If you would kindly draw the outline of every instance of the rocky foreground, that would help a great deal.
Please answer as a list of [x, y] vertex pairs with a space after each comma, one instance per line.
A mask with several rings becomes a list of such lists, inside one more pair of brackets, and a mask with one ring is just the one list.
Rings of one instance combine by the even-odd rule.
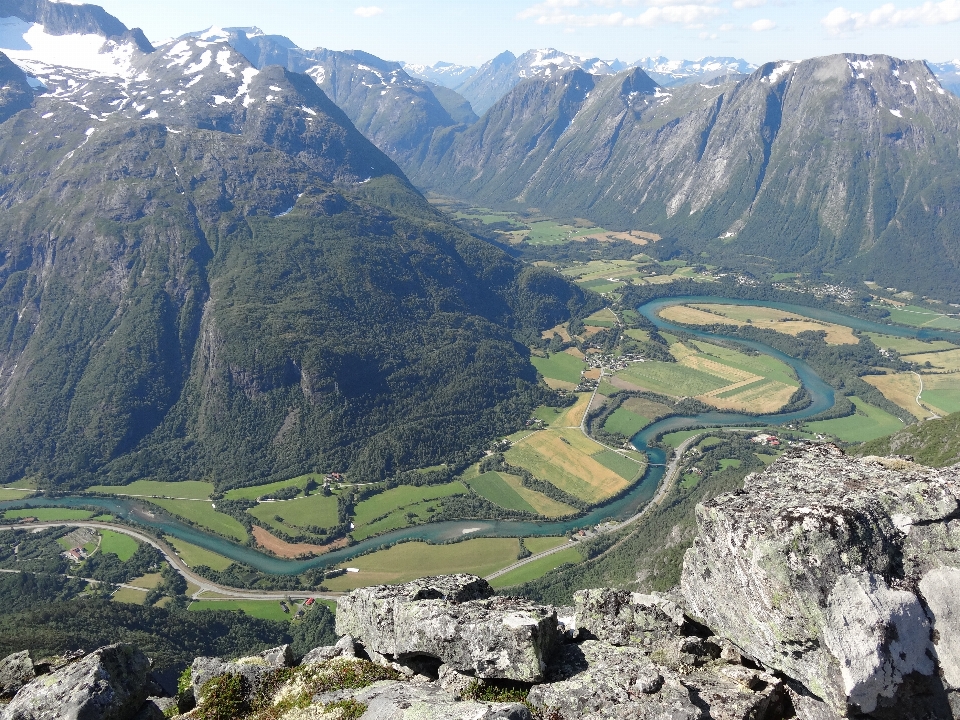
[[155, 697], [149, 660], [135, 647], [112, 646], [52, 665], [36, 666], [25, 651], [0, 661], [0, 695], [13, 698], [0, 714], [0, 720], [147, 720], [173, 716], [194, 720], [483, 720], [664, 719], [768, 720], [797, 717], [807, 720], [960, 718], [960, 467], [932, 471], [904, 459], [848, 458], [831, 445], [788, 454], [761, 475], [747, 477], [744, 490], [716, 498], [698, 508], [699, 537], [686, 555], [681, 587], [663, 596], [607, 589], [578, 591], [573, 608], [557, 608], [496, 595], [484, 580], [467, 574], [424, 579], [403, 585], [359, 589], [341, 600], [337, 614], [338, 643], [295, 659], [287, 646], [242, 659], [196, 658], [176, 698]]

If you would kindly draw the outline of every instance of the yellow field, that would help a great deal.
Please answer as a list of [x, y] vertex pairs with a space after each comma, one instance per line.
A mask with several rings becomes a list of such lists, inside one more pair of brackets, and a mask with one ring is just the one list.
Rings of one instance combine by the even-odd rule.
[[567, 409], [565, 413], [557, 418], [551, 425], [553, 427], [580, 427], [586, 410], [591, 398], [591, 393], [583, 393], [578, 396], [577, 402], [574, 405]]
[[551, 339], [555, 334], [559, 335], [564, 342], [569, 342], [571, 339], [565, 323], [562, 323], [550, 329], [542, 332], [542, 337], [546, 339]]
[[683, 305], [672, 306], [664, 309], [659, 314], [666, 320], [681, 323], [699, 325], [720, 323], [741, 326], [749, 323], [758, 328], [771, 329], [784, 334], [795, 335], [805, 331], [826, 331], [826, 343], [831, 344], [858, 344], [859, 340], [850, 328], [807, 318], [791, 313], [770, 308], [711, 304], [687, 306]]
[[130, 604], [142, 605], [146, 598], [147, 592], [128, 588], [120, 588], [113, 594], [111, 599], [115, 602], [120, 602]]
[[576, 389], [577, 385], [569, 382], [552, 378], [543, 378], [545, 384], [552, 389], [559, 390], [571, 391]]
[[875, 375], [862, 376], [864, 380], [875, 387], [889, 400], [919, 419], [926, 419], [930, 414], [917, 404], [916, 398], [920, 388], [920, 380], [912, 373], [897, 373], [899, 374]]
[[960, 370], [960, 349], [954, 349], [940, 352], [917, 354], [904, 356], [903, 359], [908, 362], [913, 362], [925, 366], [926, 362], [930, 362], [932, 367], [922, 372], [954, 372]]
[[[713, 397], [701, 397], [704, 401], [714, 405], [720, 409], [737, 410], [741, 408], [753, 413], [763, 414], [774, 413], [789, 402], [797, 388], [775, 381], [769, 381], [764, 383], [747, 388], [743, 392], [723, 398]], [[731, 388], [725, 388], [728, 392]]]
[[[555, 431], [542, 431], [531, 435], [511, 448], [506, 454], [508, 462], [526, 468], [537, 477], [549, 481], [559, 488], [588, 502], [596, 503], [619, 492], [631, 483], [606, 467], [582, 450], [583, 446], [579, 441], [574, 445], [573, 434], [564, 435]], [[595, 453], [604, 449], [581, 435], [582, 442], [591, 443], [590, 453]]]
[[[734, 368], [698, 354], [690, 354], [680, 359], [680, 364], [696, 369], [721, 378], [735, 384], [760, 380], [762, 377], [745, 370]], [[722, 392], [729, 389], [729, 386], [712, 392]]]
[[162, 577], [160, 573], [152, 573], [140, 577], [130, 581], [126, 584], [147, 589], [151, 589], [156, 587], [160, 584]]
[[564, 503], [552, 499], [543, 494], [524, 487], [519, 477], [505, 473], [500, 473], [501, 479], [507, 484], [538, 513], [546, 517], [559, 517], [574, 514], [576, 509]]
[[580, 360], [584, 360], [585, 356], [577, 347], [572, 347], [564, 350], [563, 352], [572, 356]]

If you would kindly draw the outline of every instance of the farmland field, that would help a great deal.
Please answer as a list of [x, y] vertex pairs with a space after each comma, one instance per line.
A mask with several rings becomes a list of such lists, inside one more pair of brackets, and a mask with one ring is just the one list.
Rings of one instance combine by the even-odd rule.
[[249, 616], [266, 620], [281, 621], [289, 621], [297, 610], [293, 609], [288, 613], [284, 613], [278, 601], [274, 600], [200, 600], [192, 602], [187, 609], [196, 612], [213, 610], [230, 611], [242, 611]]
[[[925, 369], [921, 372], [955, 372], [960, 371], [960, 349], [954, 348], [954, 349], [940, 352], [909, 355], [904, 356], [903, 360], [923, 365]], [[960, 387], [960, 375], [958, 375], [954, 382]], [[925, 367], [928, 361], [932, 367], [928, 369]]]
[[31, 508], [15, 510], [9, 510], [4, 513], [4, 519], [36, 518], [39, 521], [54, 521], [83, 520], [90, 519], [94, 514], [93, 512], [80, 509], [73, 509], [50, 507], [45, 508]]
[[960, 374], [950, 374], [946, 375], [923, 375], [924, 389], [921, 400], [927, 404], [939, 410], [941, 415], [960, 411]]
[[879, 347], [885, 349], [892, 349], [903, 355], [935, 352], [956, 349], [956, 346], [945, 341], [937, 341], [925, 342], [909, 338], [903, 338], [873, 333], [864, 333]]
[[33, 495], [35, 491], [29, 490], [3, 487], [5, 488], [0, 488], [0, 501], [19, 500]]
[[326, 580], [324, 584], [332, 591], [346, 591], [369, 585], [406, 582], [420, 577], [456, 573], [470, 573], [482, 576], [488, 575], [515, 562], [519, 551], [519, 541], [515, 538], [477, 538], [452, 544], [435, 545], [419, 542], [404, 543], [347, 561], [346, 566], [360, 569], [360, 573], [351, 573], [335, 578]]
[[134, 579], [125, 584], [146, 589], [152, 589], [158, 586], [162, 581], [162, 574], [158, 572], [156, 573], [150, 573]]
[[583, 320], [584, 324], [588, 325], [611, 328], [618, 326], [618, 319], [615, 313], [609, 308], [603, 308]]
[[924, 419], [931, 414], [917, 404], [916, 397], [920, 389], [920, 380], [912, 372], [881, 375], [869, 375], [862, 377], [865, 381], [877, 388], [886, 398], [919, 419]]
[[543, 576], [548, 572], [564, 564], [581, 562], [583, 558], [579, 551], [575, 546], [534, 561], [509, 572], [490, 581], [491, 585], [495, 588], [509, 587], [533, 580]]
[[604, 423], [604, 429], [609, 432], [618, 433], [630, 438], [651, 422], [651, 420], [630, 410], [622, 406], [610, 415]]
[[833, 435], [845, 442], [862, 442], [875, 439], [896, 432], [905, 426], [899, 419], [880, 409], [863, 401], [857, 397], [851, 397], [859, 412], [849, 417], [806, 423], [808, 431]]
[[491, 502], [503, 508], [535, 513], [537, 512], [527, 501], [496, 472], [487, 472], [474, 477], [469, 483], [472, 490]]
[[771, 329], [784, 334], [795, 335], [804, 331], [826, 331], [826, 342], [830, 344], [858, 344], [859, 340], [850, 328], [807, 318], [789, 312], [763, 307], [714, 304], [672, 305], [660, 311], [660, 316], [667, 320], [691, 325], [708, 325], [720, 323], [740, 326], [748, 323], [759, 328]]
[[956, 318], [947, 316], [932, 309], [918, 306], [891, 307], [885, 304], [882, 306], [890, 312], [890, 320], [895, 323], [919, 327], [954, 330], [960, 330], [960, 322]]
[[89, 491], [116, 495], [131, 495], [156, 496], [176, 498], [207, 499], [214, 489], [213, 483], [197, 481], [167, 482], [144, 480], [139, 480], [130, 484], [121, 486], [95, 486], [88, 488]]
[[[285, 501], [272, 501], [262, 502], [246, 511], [263, 524], [275, 527], [283, 532], [293, 535], [300, 534], [303, 530], [298, 530], [296, 526], [302, 527], [312, 525], [328, 528], [335, 526], [338, 521], [337, 496], [333, 494], [327, 497], [318, 493]], [[275, 516], [283, 517], [283, 521], [276, 521]]]
[[413, 504], [431, 501], [450, 496], [468, 493], [467, 489], [461, 482], [452, 482], [440, 485], [416, 487], [412, 486], [402, 486], [385, 491], [361, 502], [356, 505], [354, 521], [358, 528], [371, 522], [378, 517]]
[[678, 447], [687, 439], [695, 435], [702, 434], [703, 430], [696, 429], [694, 430], [684, 430], [666, 434], [661, 437], [661, 441], [674, 448]]
[[288, 487], [298, 487], [302, 490], [307, 483], [311, 479], [319, 485], [323, 485], [323, 476], [318, 474], [308, 474], [291, 479], [267, 484], [233, 489], [226, 492], [225, 499], [246, 499], [255, 500], [266, 494], [274, 493]]
[[531, 356], [531, 362], [544, 377], [569, 383], [575, 386], [580, 382], [581, 373], [586, 367], [585, 362], [567, 353], [562, 352], [553, 354], [546, 358]]
[[102, 538], [100, 545], [100, 553], [114, 553], [121, 561], [125, 561], [132, 557], [139, 546], [138, 542], [128, 535], [107, 529], [101, 529], [99, 532]]
[[146, 598], [147, 592], [130, 588], [120, 588], [111, 595], [111, 601], [129, 604], [142, 605]]
[[166, 536], [165, 540], [177, 551], [184, 563], [191, 567], [205, 565], [214, 570], [222, 571], [234, 562], [226, 557], [174, 537]]
[[667, 363], [655, 361], [636, 363], [624, 370], [617, 373], [616, 377], [622, 377], [654, 392], [666, 395], [679, 396], [696, 396], [725, 387], [731, 383], [713, 375], [676, 363]]
[[239, 521], [215, 510], [210, 502], [204, 501], [156, 499], [150, 501], [170, 513], [213, 531], [218, 534], [243, 542], [247, 537], [246, 529]]

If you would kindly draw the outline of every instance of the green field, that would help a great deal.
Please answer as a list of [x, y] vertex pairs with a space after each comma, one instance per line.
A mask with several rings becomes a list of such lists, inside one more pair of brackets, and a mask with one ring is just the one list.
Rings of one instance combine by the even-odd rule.
[[581, 377], [581, 372], [587, 367], [585, 362], [567, 353], [562, 352], [553, 354], [546, 358], [531, 356], [531, 362], [544, 377], [574, 384], [579, 384]]
[[945, 341], [938, 341], [924, 342], [910, 338], [903, 338], [875, 333], [865, 333], [879, 348], [892, 349], [903, 355], [936, 352], [956, 349], [957, 346]]
[[123, 562], [131, 558], [139, 546], [139, 544], [135, 539], [128, 535], [107, 529], [103, 529], [98, 531], [102, 538], [100, 545], [100, 553], [111, 553], [115, 555]]
[[222, 571], [234, 562], [230, 559], [218, 554], [174, 537], [166, 536], [165, 540], [175, 549], [183, 562], [191, 567], [205, 565], [214, 570]]
[[857, 408], [858, 412], [852, 416], [829, 420], [807, 423], [806, 427], [808, 431], [832, 435], [845, 442], [864, 442], [888, 435], [898, 431], [905, 426], [899, 419], [880, 409], [863, 401], [857, 397], [851, 398]]
[[23, 489], [9, 488], [0, 488], [0, 501], [4, 501], [19, 500], [34, 495], [36, 491]]
[[146, 598], [147, 592], [128, 588], [120, 588], [110, 596], [112, 601], [130, 604], [143, 605]]
[[645, 468], [645, 464], [636, 462], [612, 450], [607, 450], [591, 456], [595, 460], [608, 469], [612, 470], [626, 480], [633, 480], [637, 478]]
[[617, 376], [622, 377], [652, 391], [671, 396], [697, 396], [730, 385], [729, 381], [707, 373], [675, 363], [668, 363], [656, 361], [649, 361], [642, 363], [636, 363], [624, 370], [617, 373]]
[[929, 389], [925, 388], [921, 396], [921, 400], [942, 410], [948, 413], [952, 413], [960, 411], [960, 388], [955, 389], [951, 388]]
[[716, 361], [731, 367], [765, 377], [769, 380], [780, 382], [798, 387], [798, 382], [791, 367], [773, 357], [764, 354], [750, 355], [725, 347], [701, 341], [697, 341], [693, 344], [703, 353]]
[[625, 407], [621, 406], [605, 420], [603, 428], [609, 432], [618, 433], [630, 438], [643, 428], [650, 424], [651, 420], [637, 413], [631, 411]]
[[583, 324], [598, 327], [603, 327], [610, 328], [619, 326], [618, 319], [615, 313], [609, 308], [605, 308], [596, 312], [584, 319]]
[[111, 522], [116, 518], [111, 514], [105, 514], [101, 515], [98, 515], [90, 519], [95, 521], [106, 522]]
[[53, 507], [39, 508], [40, 507], [15, 510], [7, 510], [3, 516], [7, 519], [15, 519], [32, 517], [40, 521], [53, 521], [86, 520], [91, 518], [94, 514], [90, 511], [79, 509], [57, 508]]
[[722, 459], [719, 461], [720, 469], [725, 470], [731, 467], [736, 468], [740, 468], [742, 464], [742, 460], [738, 459]]
[[[318, 493], [305, 497], [300, 497], [293, 500], [264, 502], [248, 510], [248, 513], [258, 519], [260, 523], [275, 527], [288, 534], [295, 535], [303, 532], [292, 526], [303, 527], [313, 525], [328, 528], [338, 525], [337, 495], [331, 495], [326, 497]], [[275, 520], [276, 515], [282, 517], [284, 522]]]
[[356, 505], [354, 521], [357, 527], [369, 524], [376, 518], [417, 503], [427, 502], [454, 495], [465, 494], [469, 491], [461, 482], [452, 482], [441, 485], [427, 486], [402, 486], [385, 491], [361, 502]]
[[661, 437], [661, 441], [674, 448], [678, 447], [687, 439], [695, 435], [701, 434], [704, 432], [701, 428], [697, 430], [684, 430], [666, 434]]
[[603, 228], [597, 227], [580, 228], [569, 225], [563, 225], [551, 220], [529, 223], [530, 231], [527, 237], [527, 243], [534, 245], [549, 245], [562, 244], [583, 236], [604, 232]]
[[446, 545], [431, 545], [421, 542], [404, 543], [347, 561], [344, 566], [361, 569], [359, 573], [351, 573], [325, 581], [325, 585], [332, 591], [345, 591], [364, 586], [407, 582], [420, 577], [456, 573], [468, 573], [485, 576], [516, 562], [520, 544], [516, 538], [476, 538]]
[[532, 537], [523, 539], [528, 550], [534, 555], [567, 543], [569, 542], [566, 536], [545, 536], [541, 537]]
[[288, 621], [293, 618], [296, 611], [295, 607], [291, 608], [291, 612], [284, 613], [278, 601], [274, 600], [199, 600], [191, 603], [188, 609], [197, 612], [210, 610], [233, 611], [242, 611], [249, 616], [266, 620], [281, 621]]
[[150, 501], [172, 514], [192, 522], [199, 526], [206, 528], [218, 534], [243, 542], [247, 537], [246, 529], [239, 521], [215, 510], [209, 501], [200, 501], [160, 499], [154, 499]]
[[167, 482], [144, 480], [139, 480], [127, 485], [119, 486], [106, 486], [102, 485], [89, 487], [89, 491], [103, 494], [157, 496], [174, 498], [207, 499], [214, 489], [213, 483], [197, 481]]
[[470, 482], [470, 487], [478, 494], [497, 505], [504, 508], [528, 512], [536, 514], [535, 510], [496, 472], [488, 472], [476, 476]]
[[319, 485], [323, 485], [323, 476], [318, 474], [308, 474], [291, 479], [267, 484], [233, 489], [228, 491], [224, 495], [226, 499], [244, 499], [255, 500], [264, 495], [274, 493], [282, 489], [293, 486], [298, 487], [302, 490], [311, 479]]
[[960, 330], [960, 321], [954, 317], [950, 317], [929, 308], [908, 305], [901, 308], [893, 307], [883, 304], [882, 307], [890, 312], [890, 320], [894, 323], [911, 326], [920, 326], [930, 328], [953, 330]]
[[582, 556], [577, 548], [572, 547], [531, 562], [494, 579], [489, 582], [495, 588], [501, 588], [521, 584], [541, 577], [550, 571], [566, 563], [578, 563], [582, 561]]

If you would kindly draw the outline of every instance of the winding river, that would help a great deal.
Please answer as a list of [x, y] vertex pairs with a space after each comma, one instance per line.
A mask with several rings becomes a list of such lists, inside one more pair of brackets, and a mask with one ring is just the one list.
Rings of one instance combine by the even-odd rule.
[[788, 413], [765, 415], [712, 412], [686, 417], [665, 418], [641, 430], [632, 440], [636, 447], [645, 449], [650, 463], [643, 477], [627, 494], [574, 520], [558, 522], [532, 522], [475, 520], [439, 522], [405, 528], [359, 542], [352, 546], [307, 560], [282, 560], [202, 531], [160, 511], [149, 511], [133, 499], [71, 496], [0, 502], [0, 510], [13, 506], [96, 507], [114, 515], [194, 544], [269, 574], [294, 575], [311, 568], [331, 566], [381, 546], [407, 540], [421, 540], [437, 543], [479, 536], [518, 537], [556, 535], [611, 519], [624, 519], [633, 515], [653, 497], [664, 472], [665, 452], [647, 445], [662, 434], [694, 427], [724, 427], [790, 423], [816, 415], [832, 407], [835, 393], [806, 363], [761, 343], [699, 331], [673, 324], [659, 317], [658, 312], [667, 306], [696, 302], [770, 307], [859, 330], [918, 339], [940, 338], [960, 343], [960, 333], [889, 325], [845, 316], [831, 311], [778, 302], [736, 300], [710, 296], [689, 296], [658, 299], [637, 309], [661, 330], [680, 331], [708, 340], [724, 339], [774, 357], [792, 367], [812, 398], [812, 404], [803, 410]]

